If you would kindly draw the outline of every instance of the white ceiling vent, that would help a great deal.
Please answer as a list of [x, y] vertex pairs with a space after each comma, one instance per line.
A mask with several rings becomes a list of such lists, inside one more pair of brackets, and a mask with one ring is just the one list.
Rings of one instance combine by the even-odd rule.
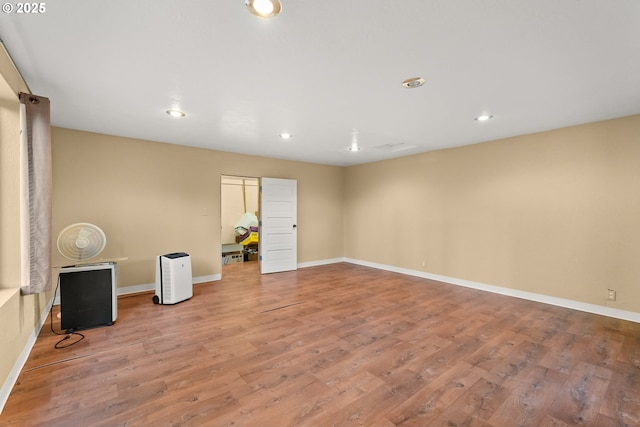
[[394, 152], [401, 151], [413, 148], [417, 146], [401, 142], [399, 143], [394, 143], [384, 144], [379, 146], [373, 147], [375, 148], [389, 152]]

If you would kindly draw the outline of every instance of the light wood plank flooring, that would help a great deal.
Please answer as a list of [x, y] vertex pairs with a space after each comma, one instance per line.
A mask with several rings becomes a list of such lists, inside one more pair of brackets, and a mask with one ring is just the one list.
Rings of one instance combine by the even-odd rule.
[[119, 299], [119, 318], [113, 326], [82, 331], [87, 339], [66, 349], [53, 349], [59, 338], [45, 325], [0, 418], [0, 426], [444, 426], [640, 426], [640, 325], [628, 322], [345, 263], [301, 269], [297, 271], [259, 276], [256, 263], [224, 266], [222, 281], [195, 285], [193, 298], [173, 306], [154, 305], [148, 293]]

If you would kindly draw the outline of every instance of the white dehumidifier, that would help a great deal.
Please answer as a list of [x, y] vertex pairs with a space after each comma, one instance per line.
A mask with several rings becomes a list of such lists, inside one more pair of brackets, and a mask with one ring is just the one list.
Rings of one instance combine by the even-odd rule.
[[178, 252], [158, 256], [156, 261], [155, 290], [155, 294], [152, 301], [156, 304], [175, 304], [190, 298], [193, 296], [193, 287], [192, 278], [191, 259], [189, 254], [182, 252]]

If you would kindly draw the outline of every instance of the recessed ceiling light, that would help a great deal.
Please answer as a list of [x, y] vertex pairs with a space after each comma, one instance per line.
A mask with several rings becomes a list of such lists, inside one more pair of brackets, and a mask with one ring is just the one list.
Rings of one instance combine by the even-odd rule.
[[402, 86], [406, 88], [415, 88], [423, 86], [425, 84], [425, 80], [423, 78], [419, 77], [412, 77], [414, 78], [410, 78], [403, 81]]
[[280, 136], [282, 139], [292, 139], [293, 137], [293, 135], [289, 133], [281, 133]]
[[486, 121], [494, 117], [492, 116], [494, 115], [490, 115], [486, 114], [485, 115], [481, 115], [475, 118], [476, 121]]
[[173, 117], [184, 117], [186, 114], [182, 111], [175, 109], [169, 109], [171, 110], [167, 110], [166, 113]]
[[352, 139], [351, 146], [347, 149], [350, 151], [354, 151], [352, 152], [358, 151], [362, 148], [358, 145], [358, 135], [359, 133], [357, 129], [352, 129], [352, 136], [351, 141]]
[[281, 4], [279, 0], [245, 0], [245, 4], [251, 13], [256, 16], [264, 18], [270, 18], [276, 16], [281, 12], [282, 8]]

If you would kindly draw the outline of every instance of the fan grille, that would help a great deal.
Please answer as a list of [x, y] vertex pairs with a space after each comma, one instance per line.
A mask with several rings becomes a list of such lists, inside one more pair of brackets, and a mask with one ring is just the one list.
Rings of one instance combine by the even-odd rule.
[[98, 226], [88, 223], [77, 223], [68, 226], [61, 231], [57, 240], [57, 247], [59, 251], [65, 258], [77, 261], [90, 259], [96, 257], [103, 250], [106, 245], [106, 237], [104, 233]]

